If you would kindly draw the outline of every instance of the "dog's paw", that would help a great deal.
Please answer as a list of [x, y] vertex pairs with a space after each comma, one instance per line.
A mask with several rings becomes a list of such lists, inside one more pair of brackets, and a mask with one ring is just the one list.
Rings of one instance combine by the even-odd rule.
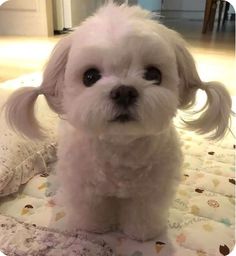
[[94, 233], [101, 234], [111, 231], [112, 231], [112, 226], [107, 224], [108, 223], [97, 223], [92, 221], [88, 222], [84, 222], [86, 221], [82, 222], [76, 222], [72, 224], [68, 225], [78, 230]]
[[107, 221], [102, 221], [95, 218], [81, 218], [81, 216], [72, 214], [68, 216], [67, 227], [70, 230], [78, 230], [95, 233], [100, 234], [102, 234], [107, 232], [112, 231], [113, 227], [112, 223], [110, 223]]
[[82, 225], [84, 226], [78, 226], [78, 228], [76, 229], [80, 230], [93, 233], [99, 234], [103, 234], [111, 231], [113, 229], [110, 227], [104, 227], [92, 226], [88, 225], [86, 226]]
[[138, 233], [140, 234], [134, 233], [130, 233], [126, 231], [123, 231], [125, 235], [126, 235], [133, 240], [137, 240], [138, 241], [143, 242], [151, 240], [153, 240], [158, 237], [158, 233], [156, 234], [150, 234]]
[[142, 242], [155, 239], [166, 231], [166, 227], [163, 225], [158, 226], [160, 227], [138, 227], [134, 226], [134, 227], [130, 225], [131, 226], [123, 227], [122, 232], [132, 239], [137, 240]]

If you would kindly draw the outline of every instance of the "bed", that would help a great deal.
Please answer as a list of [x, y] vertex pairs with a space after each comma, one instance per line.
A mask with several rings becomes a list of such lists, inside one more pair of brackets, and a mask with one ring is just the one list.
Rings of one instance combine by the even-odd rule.
[[[67, 209], [55, 204], [54, 196], [58, 188], [55, 177], [56, 149], [56, 129], [57, 117], [51, 113], [48, 117], [39, 114], [40, 118], [44, 118], [43, 122], [49, 124], [50, 138], [44, 142], [25, 143], [23, 139], [7, 130], [6, 125], [1, 123], [0, 152], [0, 207], [0, 250], [8, 255], [64, 255], [139, 256], [216, 256], [227, 255], [233, 250], [235, 242], [234, 232], [235, 206], [235, 139], [233, 134], [229, 133], [223, 140], [216, 142], [211, 142], [198, 135], [181, 128], [177, 118], [176, 122], [183, 144], [182, 146], [185, 158], [181, 182], [169, 213], [168, 229], [166, 233], [152, 241], [141, 243], [130, 239], [121, 233], [115, 232], [102, 235], [91, 234], [79, 231], [72, 233], [65, 232], [63, 227], [67, 217]], [[37, 86], [40, 82], [41, 74], [33, 74], [3, 83], [0, 87], [9, 89], [31, 84]], [[20, 154], [24, 152], [20, 164], [11, 161], [11, 167], [7, 166], [6, 162], [13, 158], [14, 154]], [[49, 111], [41, 98], [40, 111]], [[236, 124], [233, 118], [231, 131], [235, 131]], [[11, 151], [10, 156], [6, 157], [5, 151]]]

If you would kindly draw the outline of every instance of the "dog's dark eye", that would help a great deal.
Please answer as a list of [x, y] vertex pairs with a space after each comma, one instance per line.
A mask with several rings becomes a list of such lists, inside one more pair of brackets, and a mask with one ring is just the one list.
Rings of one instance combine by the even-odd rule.
[[89, 69], [84, 73], [83, 78], [83, 82], [86, 87], [89, 87], [96, 83], [96, 82], [102, 78], [101, 74], [99, 70], [95, 68], [91, 68]]
[[145, 71], [144, 75], [144, 79], [150, 81], [155, 81], [155, 83], [156, 85], [160, 85], [162, 79], [162, 75], [160, 71], [160, 70], [155, 67], [151, 66], [150, 66], [146, 68]]

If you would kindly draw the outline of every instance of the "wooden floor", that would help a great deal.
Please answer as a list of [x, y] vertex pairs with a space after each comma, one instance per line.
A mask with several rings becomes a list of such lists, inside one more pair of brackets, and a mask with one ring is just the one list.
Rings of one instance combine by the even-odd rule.
[[203, 81], [217, 80], [225, 84], [228, 89], [232, 95], [236, 95], [236, 76], [235, 49], [235, 22], [227, 22], [225, 27], [221, 27], [218, 31], [216, 28], [216, 23], [214, 29], [212, 33], [208, 33], [204, 34], [201, 33], [202, 27], [202, 21], [174, 20], [163, 20], [163, 24], [177, 31], [186, 39], [195, 58], [198, 69], [201, 77]]
[[[164, 19], [163, 23], [169, 27], [176, 30], [182, 34], [189, 44], [191, 52], [194, 54], [201, 78], [206, 81], [211, 80], [218, 80], [226, 84], [228, 88], [233, 95], [236, 95], [235, 59], [234, 54], [235, 46], [234, 38], [235, 39], [234, 27], [232, 23], [227, 24], [226, 28], [219, 31], [202, 35], [201, 30], [202, 22], [198, 21], [179, 21], [173, 20], [165, 21]], [[0, 82], [17, 77], [21, 75], [41, 70], [44, 66], [54, 46], [62, 36], [54, 36], [56, 37], [48, 38], [0, 37]]]
[[0, 82], [11, 79], [15, 78], [21, 75], [38, 71], [42, 70], [54, 46], [58, 41], [60, 37], [45, 38], [25, 37], [7, 37], [9, 36], [1, 37], [0, 35]]

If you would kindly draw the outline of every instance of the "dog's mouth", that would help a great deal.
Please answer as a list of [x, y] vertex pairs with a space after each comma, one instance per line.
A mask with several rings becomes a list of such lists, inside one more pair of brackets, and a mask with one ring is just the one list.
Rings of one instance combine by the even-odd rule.
[[127, 113], [123, 114], [120, 114], [116, 116], [112, 119], [109, 121], [112, 122], [127, 123], [127, 122], [136, 121], [136, 120], [131, 114]]

